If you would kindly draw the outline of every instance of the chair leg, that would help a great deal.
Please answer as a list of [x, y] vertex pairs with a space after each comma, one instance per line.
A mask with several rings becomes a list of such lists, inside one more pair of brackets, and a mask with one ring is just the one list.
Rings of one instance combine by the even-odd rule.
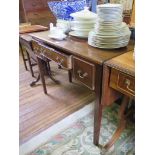
[[26, 50], [28, 61], [30, 69], [30, 70], [32, 77], [35, 77], [34, 74], [31, 61], [30, 57], [28, 52]]
[[24, 64], [24, 65], [26, 72], [28, 70], [26, 62], [27, 60], [25, 57], [21, 43], [19, 41], [20, 52], [21, 50], [22, 57]]
[[30, 86], [33, 87], [40, 79], [40, 74], [39, 74], [36, 80], [30, 83]]

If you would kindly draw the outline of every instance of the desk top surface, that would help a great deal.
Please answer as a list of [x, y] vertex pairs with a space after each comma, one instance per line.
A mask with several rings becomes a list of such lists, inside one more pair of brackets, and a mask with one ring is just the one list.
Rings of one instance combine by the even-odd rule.
[[65, 40], [59, 41], [52, 39], [51, 39], [48, 37], [49, 33], [49, 31], [42, 31], [44, 32], [40, 32], [28, 34], [34, 39], [40, 40], [40, 41], [48, 44], [52, 46], [53, 47], [57, 48], [60, 50], [62, 50], [69, 54], [72, 54], [76, 56], [79, 56], [88, 60], [94, 62], [98, 64], [103, 64], [103, 62], [117, 56], [121, 54], [129, 51], [133, 49], [134, 47], [134, 42], [132, 41], [130, 41], [129, 45], [126, 47], [121, 48], [117, 49], [110, 49], [112, 50], [105, 49], [101, 49], [93, 47], [92, 48], [89, 44], [88, 46], [87, 40], [75, 38], [75, 37], [68, 36]]
[[121, 55], [111, 59], [105, 62], [106, 65], [119, 70], [124, 72], [125, 73], [126, 73], [132, 76], [135, 76], [135, 62], [133, 58], [133, 51], [134, 50], [130, 51]]

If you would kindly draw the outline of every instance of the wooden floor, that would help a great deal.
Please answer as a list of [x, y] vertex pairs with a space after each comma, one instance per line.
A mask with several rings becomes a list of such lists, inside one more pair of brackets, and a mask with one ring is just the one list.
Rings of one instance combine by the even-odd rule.
[[[19, 95], [20, 109], [19, 113], [20, 127], [19, 131], [20, 137], [20, 144], [22, 144], [34, 136], [38, 134], [60, 120], [72, 113], [78, 110], [87, 104], [94, 100], [94, 94], [85, 87], [78, 84], [74, 81], [71, 83], [68, 82], [68, 75], [67, 71], [64, 71], [59, 69], [58, 70], [56, 65], [53, 61], [51, 64], [51, 68], [52, 66], [55, 73], [55, 78], [60, 81], [60, 84], [56, 84], [48, 78], [46, 78], [46, 80], [48, 95], [43, 94], [43, 89], [41, 83], [39, 81], [35, 87], [30, 87], [29, 85], [32, 80], [35, 80], [31, 76], [30, 72], [25, 70], [21, 56], [19, 56], [20, 61], [19, 68], [19, 80], [20, 90]], [[35, 67], [35, 75], [38, 75], [37, 71], [37, 67]]]

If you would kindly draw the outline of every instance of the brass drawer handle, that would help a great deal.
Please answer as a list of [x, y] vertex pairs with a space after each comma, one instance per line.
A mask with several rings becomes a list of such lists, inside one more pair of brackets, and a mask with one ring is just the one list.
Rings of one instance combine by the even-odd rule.
[[82, 78], [82, 79], [88, 76], [88, 73], [86, 71], [83, 75], [82, 72], [83, 71], [79, 70], [77, 72], [80, 78]]
[[133, 93], [134, 93], [134, 90], [130, 89], [129, 87], [131, 83], [129, 79], [126, 79], [125, 81], [126, 87], [127, 89]]

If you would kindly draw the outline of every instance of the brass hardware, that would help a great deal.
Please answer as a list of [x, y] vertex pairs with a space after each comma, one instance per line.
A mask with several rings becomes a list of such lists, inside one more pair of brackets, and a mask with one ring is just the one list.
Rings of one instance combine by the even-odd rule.
[[88, 73], [86, 71], [83, 75], [81, 74], [82, 72], [83, 71], [79, 70], [77, 72], [79, 76], [79, 77], [83, 79], [84, 77], [88, 76]]
[[[118, 88], [124, 91], [129, 94], [134, 95], [135, 91], [129, 88], [131, 81], [128, 79], [125, 80], [125, 84], [127, 85], [125, 90], [124, 88], [123, 88], [119, 86], [120, 76], [120, 74], [118, 74], [117, 83], [117, 88]], [[120, 73], [124, 75], [126, 74]]]
[[126, 88], [133, 93], [135, 92], [133, 90], [129, 88], [130, 84], [131, 83], [129, 79], [127, 79], [126, 78], [125, 83], [127, 86]]

